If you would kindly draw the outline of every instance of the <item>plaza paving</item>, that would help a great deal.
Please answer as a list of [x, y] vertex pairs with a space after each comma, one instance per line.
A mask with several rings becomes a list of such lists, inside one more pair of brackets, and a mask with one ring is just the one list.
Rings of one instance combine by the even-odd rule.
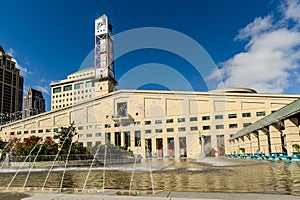
[[124, 199], [124, 200], [128, 199], [137, 200], [191, 200], [195, 199], [199, 200], [203, 199], [208, 200], [263, 200], [296, 200], [300, 199], [299, 196], [286, 195], [266, 194], [260, 194], [238, 193], [210, 193], [188, 192], [162, 192], [154, 195], [138, 196], [122, 196], [104, 195], [100, 194], [96, 195], [88, 195], [66, 194], [47, 194], [37, 193], [30, 197], [24, 198], [21, 200], [119, 200]]

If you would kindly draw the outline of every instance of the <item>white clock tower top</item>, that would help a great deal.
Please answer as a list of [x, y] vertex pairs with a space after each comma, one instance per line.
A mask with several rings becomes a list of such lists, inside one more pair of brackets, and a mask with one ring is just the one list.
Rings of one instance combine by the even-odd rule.
[[108, 19], [106, 15], [105, 14], [103, 15], [97, 19], [95, 21], [95, 36], [98, 35], [100, 35], [108, 33]]
[[98, 80], [98, 84], [97, 82], [96, 87], [100, 87], [95, 91], [102, 94], [106, 92], [111, 92], [115, 90], [116, 82], [114, 74], [114, 59], [113, 36], [113, 27], [109, 21], [107, 16], [104, 14], [95, 20], [95, 57], [94, 61], [95, 75], [95, 80]]

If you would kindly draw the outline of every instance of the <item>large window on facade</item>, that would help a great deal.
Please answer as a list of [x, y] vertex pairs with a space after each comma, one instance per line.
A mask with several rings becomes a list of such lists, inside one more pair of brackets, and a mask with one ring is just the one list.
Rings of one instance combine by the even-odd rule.
[[218, 125], [216, 125], [216, 129], [224, 129], [224, 125], [222, 124]]
[[122, 126], [130, 126], [131, 123], [129, 122], [124, 122], [123, 121]]
[[190, 117], [190, 122], [197, 121], [198, 121], [198, 118], [196, 117]]
[[96, 126], [95, 124], [95, 129], [101, 129], [102, 128], [101, 124], [97, 124]]
[[230, 119], [235, 118], [237, 118], [237, 116], [234, 112], [234, 114], [228, 114], [228, 118]]
[[181, 122], [185, 122], [185, 118], [178, 118], [178, 122], [180, 123]]
[[197, 131], [198, 130], [198, 126], [192, 126], [194, 127], [190, 127], [190, 131]]
[[135, 147], [141, 146], [141, 132], [139, 131], [135, 131]]
[[250, 123], [243, 123], [243, 127], [247, 127], [248, 126], [252, 124]]
[[87, 136], [89, 138], [93, 137], [92, 136], [92, 133], [88, 133]]
[[140, 126], [141, 124], [141, 122], [139, 121], [135, 121], [134, 124], [134, 126]]
[[100, 133], [95, 133], [96, 138], [97, 137], [101, 137], [102, 134]]
[[242, 117], [244, 118], [247, 117], [251, 117], [251, 113], [242, 113]]
[[178, 127], [178, 132], [183, 132], [187, 129], [185, 127]]
[[162, 133], [162, 129], [155, 129], [155, 133]]
[[166, 119], [166, 123], [173, 123], [173, 119]]
[[265, 111], [260, 111], [262, 112], [256, 112], [256, 116], [265, 116], [266, 115]]
[[162, 124], [162, 120], [155, 120], [155, 124]]
[[201, 127], [204, 129], [202, 130], [210, 130], [211, 129], [209, 125]]
[[229, 124], [229, 128], [231, 129], [234, 128], [238, 128], [238, 124]]
[[169, 132], [174, 132], [174, 128], [167, 128], [166, 131]]
[[88, 130], [93, 129], [93, 125], [87, 125], [86, 129]]
[[223, 115], [215, 115], [215, 120], [219, 120], [223, 119]]
[[150, 134], [151, 133], [151, 129], [147, 129], [146, 131], [145, 129], [145, 134]]
[[82, 82], [81, 83], [77, 83], [74, 85], [74, 89], [82, 89], [84, 85]]
[[202, 116], [202, 120], [205, 121], [206, 120], [210, 120], [210, 116]]
[[94, 85], [92, 81], [87, 81], [86, 83], [86, 87], [93, 87]]
[[66, 85], [68, 86], [64, 86], [63, 89], [65, 91], [73, 90], [72, 89], [72, 85]]
[[61, 92], [61, 87], [55, 87], [57, 88], [53, 88], [53, 93], [57, 93]]
[[117, 117], [128, 117], [128, 111], [127, 102], [119, 102], [121, 103], [117, 103], [117, 107], [116, 114]]

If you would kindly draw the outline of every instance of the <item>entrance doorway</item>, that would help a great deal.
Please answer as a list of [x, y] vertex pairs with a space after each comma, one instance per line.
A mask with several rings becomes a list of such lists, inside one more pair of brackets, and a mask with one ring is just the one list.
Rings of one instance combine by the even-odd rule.
[[115, 132], [115, 146], [121, 146], [121, 133], [119, 132]]
[[124, 134], [124, 144], [125, 150], [129, 149], [127, 148], [131, 146], [130, 133], [129, 131], [125, 131]]
[[105, 133], [105, 142], [106, 144], [110, 144], [111, 142], [111, 136], [110, 132], [106, 132], [108, 133]]
[[213, 156], [215, 155], [211, 155], [212, 150], [211, 137], [210, 135], [205, 135], [204, 140], [204, 154], [207, 156]]
[[152, 139], [145, 139], [145, 146], [146, 158], [152, 157]]
[[163, 156], [163, 139], [161, 138], [156, 138], [156, 144], [157, 156], [158, 158], [162, 158]]
[[217, 135], [217, 155], [220, 156], [225, 154], [225, 146], [224, 139], [224, 135]]
[[180, 157], [187, 157], [186, 142], [186, 137], [179, 137], [179, 145], [180, 153]]
[[171, 138], [167, 138], [168, 150], [168, 156], [170, 157], [174, 157], [174, 151], [175, 153], [174, 144], [174, 138], [173, 137]]

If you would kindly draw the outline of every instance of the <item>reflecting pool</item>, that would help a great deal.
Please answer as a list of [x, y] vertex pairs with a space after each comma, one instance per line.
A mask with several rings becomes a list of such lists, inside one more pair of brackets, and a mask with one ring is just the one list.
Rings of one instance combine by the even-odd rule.
[[[207, 158], [198, 160], [180, 159], [162, 159], [144, 160], [140, 163], [121, 165], [115, 165], [104, 167], [82, 167], [54, 168], [47, 180], [45, 184], [45, 188], [59, 188], [96, 189], [103, 190], [103, 185], [105, 190], [115, 190], [126, 191], [130, 190], [135, 191], [184, 191], [207, 192], [243, 192], [266, 193], [287, 194], [300, 195], [300, 162], [293, 162], [289, 164], [283, 161], [272, 162], [259, 160], [238, 160], [225, 159]], [[41, 188], [48, 173], [48, 169], [34, 168], [31, 170], [30, 175], [25, 183], [26, 178], [28, 175], [28, 169], [21, 169], [3, 168], [0, 172], [1, 177], [0, 182], [1, 187], [9, 190], [11, 188]], [[62, 183], [63, 172], [64, 178]], [[10, 184], [9, 188], [6, 187]]]

